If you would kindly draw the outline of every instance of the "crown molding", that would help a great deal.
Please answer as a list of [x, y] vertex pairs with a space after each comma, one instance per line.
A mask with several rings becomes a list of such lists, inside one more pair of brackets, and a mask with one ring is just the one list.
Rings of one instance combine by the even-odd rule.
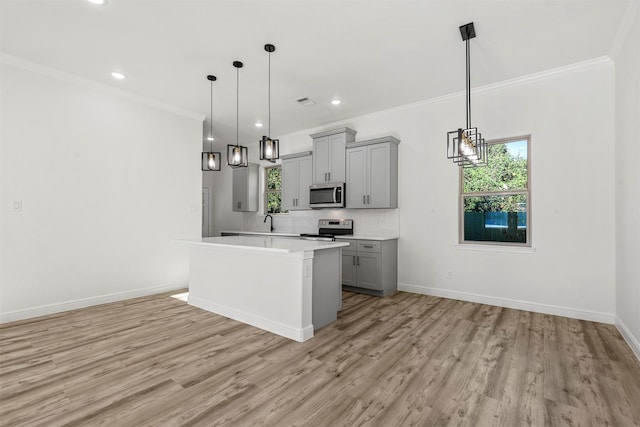
[[609, 51], [609, 56], [615, 60], [619, 57], [621, 50], [629, 35], [632, 29], [634, 22], [638, 20], [640, 12], [640, 8], [637, 1], [630, 1], [628, 5], [619, 27], [615, 39]]
[[[603, 56], [563, 66], [499, 82], [477, 87], [471, 90], [471, 95], [494, 91], [506, 88], [543, 80], [584, 69], [608, 64], [613, 65], [612, 59], [608, 56]], [[362, 118], [370, 118], [389, 113], [397, 112], [427, 105], [434, 104], [459, 98], [465, 96], [465, 90], [460, 91], [396, 107], [346, 119], [321, 126], [313, 128], [311, 130], [322, 129], [345, 125], [353, 125], [354, 120]], [[309, 129], [299, 132], [292, 132], [291, 135], [299, 133], [305, 133], [311, 131]]]
[[101, 83], [53, 68], [29, 61], [0, 51], [0, 63], [63, 81], [101, 92], [107, 93], [139, 103], [148, 106], [194, 120], [203, 121], [205, 117], [203, 114], [193, 112], [176, 107], [166, 103], [139, 95]]

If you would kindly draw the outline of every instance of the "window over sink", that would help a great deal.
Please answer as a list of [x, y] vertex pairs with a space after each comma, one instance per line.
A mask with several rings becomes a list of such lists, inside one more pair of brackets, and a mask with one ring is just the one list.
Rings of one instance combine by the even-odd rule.
[[531, 136], [519, 137], [488, 141], [488, 165], [484, 167], [460, 168], [460, 243], [520, 246], [531, 246], [530, 149]]
[[265, 203], [265, 208], [264, 212], [267, 214], [273, 214], [288, 213], [288, 211], [282, 209], [282, 170], [280, 165], [277, 166], [265, 167], [265, 180], [264, 185], [265, 193], [264, 197]]

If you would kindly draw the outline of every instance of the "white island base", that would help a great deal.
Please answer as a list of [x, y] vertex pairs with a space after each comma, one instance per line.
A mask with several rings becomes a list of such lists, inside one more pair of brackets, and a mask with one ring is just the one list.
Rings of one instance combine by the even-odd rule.
[[189, 304], [300, 342], [313, 337], [314, 330], [335, 321], [341, 305], [341, 247], [349, 245], [341, 242], [322, 242], [262, 237], [230, 236], [203, 239], [190, 241]]

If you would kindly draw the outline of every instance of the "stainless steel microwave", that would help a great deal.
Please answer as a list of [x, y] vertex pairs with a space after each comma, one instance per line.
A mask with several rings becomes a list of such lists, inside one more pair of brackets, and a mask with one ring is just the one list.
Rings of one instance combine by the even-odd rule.
[[310, 186], [310, 208], [345, 208], [345, 183], [323, 183], [321, 184], [315, 184]]

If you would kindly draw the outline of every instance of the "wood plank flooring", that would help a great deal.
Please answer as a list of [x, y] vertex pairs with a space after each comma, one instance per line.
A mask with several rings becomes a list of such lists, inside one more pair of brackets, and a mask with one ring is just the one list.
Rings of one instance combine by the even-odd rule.
[[5, 426], [255, 426], [640, 426], [640, 364], [614, 326], [497, 307], [400, 292], [386, 299], [345, 292], [343, 307], [336, 322], [316, 332], [315, 338], [301, 344], [193, 307], [167, 293], [0, 325], [0, 425]]

